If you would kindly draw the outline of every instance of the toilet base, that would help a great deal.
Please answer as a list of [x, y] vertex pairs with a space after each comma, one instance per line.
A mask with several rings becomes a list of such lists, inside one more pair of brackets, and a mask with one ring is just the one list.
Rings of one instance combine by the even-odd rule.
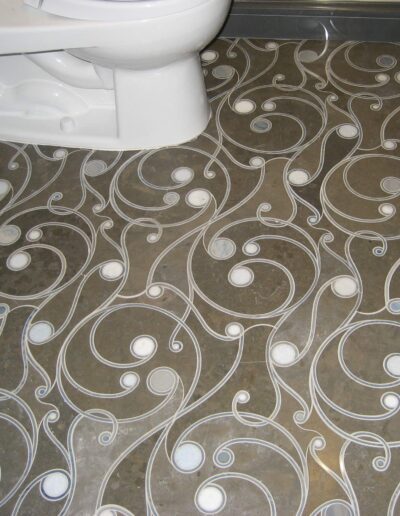
[[205, 88], [203, 75], [198, 55], [190, 55], [181, 60], [157, 69], [145, 70], [114, 69], [114, 89], [87, 89], [69, 85], [54, 77], [23, 55], [0, 56], [0, 140], [66, 147], [92, 148], [102, 150], [124, 150], [149, 149], [177, 145], [195, 138], [206, 128], [210, 118], [210, 109]]

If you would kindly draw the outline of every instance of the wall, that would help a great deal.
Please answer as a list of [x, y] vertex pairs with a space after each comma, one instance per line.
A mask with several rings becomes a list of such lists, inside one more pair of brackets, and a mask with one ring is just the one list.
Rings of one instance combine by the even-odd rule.
[[221, 35], [229, 37], [256, 37], [276, 39], [316, 39], [382, 41], [400, 41], [400, 0], [234, 0], [231, 14]]

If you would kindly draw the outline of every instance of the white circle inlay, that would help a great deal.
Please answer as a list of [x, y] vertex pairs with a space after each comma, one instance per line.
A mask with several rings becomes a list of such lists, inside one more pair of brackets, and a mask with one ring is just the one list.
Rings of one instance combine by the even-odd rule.
[[174, 352], [180, 352], [183, 348], [183, 346], [182, 342], [178, 341], [176, 341], [171, 344], [171, 350]]
[[64, 472], [56, 471], [49, 474], [42, 480], [41, 487], [42, 492], [45, 497], [55, 500], [62, 498], [68, 492], [70, 485], [70, 481], [68, 476]]
[[147, 237], [147, 241], [150, 243], [154, 243], [158, 241], [159, 238], [157, 234], [155, 233], [150, 233]]
[[229, 323], [226, 327], [226, 334], [232, 337], [237, 337], [242, 333], [243, 329], [242, 325], [241, 325], [237, 323]]
[[310, 177], [308, 172], [304, 170], [298, 169], [297, 170], [293, 170], [289, 172], [288, 177], [289, 182], [294, 185], [303, 185], [307, 183], [309, 181]]
[[212, 75], [216, 78], [220, 80], [226, 80], [232, 78], [235, 73], [235, 69], [232, 66], [228, 65], [220, 65], [215, 67], [212, 71]]
[[319, 54], [315, 51], [306, 49], [307, 50], [301, 50], [299, 53], [299, 58], [301, 62], [306, 63], [311, 63], [315, 61], [319, 58]]
[[224, 493], [219, 487], [212, 485], [201, 488], [197, 495], [197, 503], [200, 509], [206, 513], [210, 513], [214, 514], [220, 511], [224, 506], [226, 501]]
[[139, 379], [137, 373], [127, 372], [121, 376], [120, 381], [121, 386], [129, 389], [133, 388], [139, 383]]
[[397, 61], [394, 57], [390, 55], [384, 54], [385, 55], [381, 55], [376, 59], [376, 63], [381, 66], [384, 67], [390, 67], [394, 66], [397, 62]]
[[148, 296], [154, 298], [160, 297], [161, 296], [163, 291], [161, 287], [156, 285], [149, 287], [148, 292]]
[[257, 168], [262, 166], [265, 164], [265, 160], [263, 158], [259, 157], [256, 156], [256, 157], [251, 158], [249, 162], [252, 167], [257, 167]]
[[40, 240], [43, 235], [42, 231], [39, 229], [35, 229], [37, 230], [32, 230], [28, 232], [27, 237], [28, 240], [31, 241], [36, 241]]
[[235, 459], [233, 452], [229, 449], [221, 449], [215, 457], [215, 464], [223, 469], [232, 465]]
[[393, 354], [386, 359], [385, 364], [386, 368], [391, 375], [396, 376], [400, 376], [400, 354]]
[[173, 180], [177, 183], [184, 183], [188, 182], [193, 179], [194, 175], [194, 170], [188, 167], [179, 167], [172, 172], [171, 176]]
[[344, 124], [339, 127], [338, 132], [339, 135], [344, 138], [350, 138], [350, 139], [354, 138], [359, 134], [359, 130], [358, 129], [355, 125], [351, 124]]
[[182, 444], [175, 450], [173, 459], [176, 466], [180, 471], [187, 472], [194, 472], [200, 468], [203, 462], [204, 458], [204, 454], [202, 448], [198, 445], [194, 443], [188, 442], [183, 444]]
[[281, 366], [285, 366], [290, 365], [294, 363], [298, 356], [298, 351], [297, 347], [293, 344], [289, 342], [281, 342], [274, 345], [271, 351], [271, 356], [273, 361], [277, 364]]
[[6, 225], [0, 227], [0, 244], [5, 245], [9, 245], [14, 243], [19, 239], [21, 232], [18, 226], [12, 225]]
[[102, 160], [91, 160], [86, 163], [84, 171], [87, 176], [94, 177], [98, 176], [102, 174], [106, 171], [108, 167], [107, 163]]
[[180, 198], [180, 195], [176, 192], [167, 192], [163, 197], [163, 202], [164, 200], [165, 204], [172, 205], [174, 205], [178, 203]]
[[314, 441], [314, 445], [316, 449], [322, 449], [324, 446], [324, 441], [322, 439], [318, 438], [317, 437]]
[[388, 308], [390, 312], [398, 314], [399, 312], [400, 314], [400, 298], [395, 298], [388, 301]]
[[102, 266], [100, 269], [101, 276], [105, 279], [108, 280], [116, 280], [120, 278], [123, 274], [124, 272], [124, 267], [122, 263], [118, 261], [110, 261]]
[[150, 372], [148, 379], [148, 386], [152, 392], [158, 395], [166, 395], [171, 391], [174, 386], [176, 381], [176, 377], [173, 371], [169, 369], [165, 368], [159, 368]]
[[247, 114], [252, 112], [256, 109], [256, 105], [252, 100], [246, 99], [243, 99], [236, 101], [234, 105], [234, 110], [238, 113], [243, 114]]
[[115, 512], [109, 509], [103, 509], [105, 510], [101, 510], [98, 514], [98, 516], [117, 516]]
[[223, 260], [228, 259], [234, 255], [236, 249], [235, 245], [233, 241], [227, 238], [216, 238], [213, 242], [210, 248], [210, 251], [213, 257]]
[[269, 112], [272, 111], [274, 111], [276, 108], [276, 104], [274, 102], [270, 101], [265, 101], [262, 105], [262, 109]]
[[382, 83], [385, 82], [389, 81], [390, 78], [388, 74], [382, 73], [380, 73], [376, 75], [375, 78], [377, 81]]
[[236, 287], [246, 287], [250, 285], [254, 280], [254, 274], [252, 270], [247, 267], [240, 266], [232, 269], [229, 274], [229, 279], [230, 283]]
[[245, 245], [244, 250], [245, 253], [252, 256], [257, 255], [260, 251], [260, 247], [258, 243], [252, 242], [250, 242]]
[[267, 44], [266, 42], [265, 48], [267, 48], [269, 50], [276, 50], [278, 48], [278, 44], [275, 42], [268, 42]]
[[59, 415], [58, 411], [54, 410], [50, 412], [49, 412], [48, 416], [48, 420], [52, 422], [57, 421], [59, 417]]
[[270, 131], [272, 127], [272, 123], [266, 118], [262, 116], [258, 116], [260, 117], [257, 117], [253, 120], [252, 121], [250, 125], [251, 130], [259, 134], [263, 134]]
[[151, 356], [154, 352], [156, 348], [157, 342], [153, 337], [149, 336], [139, 336], [133, 340], [131, 346], [131, 350], [134, 355], [138, 358], [142, 359]]
[[37, 344], [41, 344], [49, 340], [52, 336], [54, 332], [54, 329], [51, 323], [45, 321], [41, 321], [36, 323], [32, 325], [29, 331], [29, 339], [32, 343]]
[[6, 196], [10, 190], [11, 188], [11, 184], [6, 180], [0, 179], [0, 200]]
[[381, 185], [382, 189], [386, 192], [391, 194], [395, 194], [400, 193], [400, 178], [394, 177], [386, 177], [386, 178], [382, 180]]
[[246, 391], [239, 391], [239, 393], [237, 395], [237, 401], [240, 403], [248, 403], [250, 399], [250, 394]]
[[53, 157], [57, 159], [61, 159], [66, 157], [68, 153], [66, 149], [56, 149], [53, 154]]
[[349, 298], [354, 296], [358, 291], [358, 285], [356, 281], [353, 277], [349, 276], [342, 276], [337, 278], [336, 278], [332, 284], [332, 289], [334, 293], [340, 297]]
[[205, 50], [201, 55], [201, 59], [206, 62], [210, 62], [213, 61], [218, 58], [218, 54], [216, 51], [210, 50]]
[[270, 203], [263, 203], [259, 205], [259, 209], [264, 212], [270, 212], [272, 207]]
[[385, 140], [383, 143], [383, 147], [388, 150], [392, 150], [396, 148], [397, 147], [397, 143], [395, 141], [389, 140]]
[[390, 393], [386, 394], [382, 397], [382, 402], [385, 407], [389, 409], [396, 409], [399, 405], [399, 398], [397, 395]]
[[29, 264], [31, 260], [31, 259], [30, 255], [26, 252], [22, 251], [21, 252], [17, 252], [13, 254], [9, 257], [7, 261], [7, 265], [10, 270], [16, 271], [20, 271], [26, 268]]
[[197, 190], [192, 190], [187, 196], [187, 203], [191, 206], [197, 208], [203, 207], [209, 203], [211, 197], [210, 193], [206, 190], [202, 189], [195, 189]]
[[352, 516], [352, 511], [350, 511], [348, 507], [342, 503], [337, 503], [337, 502], [329, 505], [326, 509], [324, 516]]
[[393, 215], [395, 212], [395, 208], [392, 204], [388, 203], [384, 203], [379, 206], [379, 211], [382, 215], [387, 216]]

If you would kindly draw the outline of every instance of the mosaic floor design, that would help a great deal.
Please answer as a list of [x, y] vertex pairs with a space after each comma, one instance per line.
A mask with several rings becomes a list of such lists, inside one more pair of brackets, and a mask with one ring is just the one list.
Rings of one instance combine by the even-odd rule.
[[219, 40], [203, 53], [204, 71], [215, 115], [204, 135], [180, 147], [150, 151], [118, 153], [0, 143], [0, 390], [0, 515], [142, 516], [214, 514], [227, 515], [332, 516], [400, 514], [400, 129], [400, 45], [393, 44], [338, 43], [250, 40]]

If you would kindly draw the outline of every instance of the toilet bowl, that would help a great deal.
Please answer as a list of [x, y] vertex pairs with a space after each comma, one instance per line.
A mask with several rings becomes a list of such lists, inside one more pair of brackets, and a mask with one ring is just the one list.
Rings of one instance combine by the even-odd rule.
[[221, 28], [228, 13], [231, 0], [12, 0], [0, 0], [0, 104], [0, 139], [20, 142], [111, 150], [146, 149], [175, 145], [195, 138], [206, 128], [210, 115], [199, 53], [215, 36]]

